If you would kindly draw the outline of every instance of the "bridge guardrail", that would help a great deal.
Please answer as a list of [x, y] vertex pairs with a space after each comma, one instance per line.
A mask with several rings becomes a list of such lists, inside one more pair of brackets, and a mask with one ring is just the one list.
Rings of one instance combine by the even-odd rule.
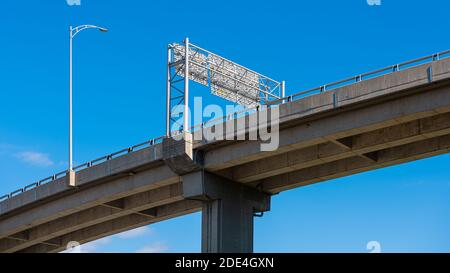
[[[378, 77], [396, 72], [416, 66], [432, 62], [450, 57], [450, 49], [423, 57], [411, 60], [372, 71], [327, 84], [314, 88], [292, 94], [276, 100], [271, 101], [266, 105], [269, 107], [297, 100], [313, 94], [330, 91], [341, 87], [348, 86], [366, 80]], [[73, 168], [74, 171], [89, 168], [122, 155], [124, 155], [161, 142], [166, 137], [162, 136], [130, 147], [79, 165]], [[230, 120], [232, 120], [259, 111], [260, 106], [258, 105], [235, 112], [231, 115], [216, 118], [200, 124], [190, 127], [190, 132]], [[66, 170], [58, 173], [34, 183], [28, 185], [22, 188], [0, 197], [1, 202], [25, 192], [51, 182], [66, 175]], [[175, 132], [176, 135], [182, 132]]]
[[[268, 103], [267, 106], [277, 105], [303, 98], [306, 95], [312, 95], [318, 93], [329, 91], [342, 87], [347, 86], [366, 80], [389, 74], [431, 62], [450, 57], [450, 49], [423, 57], [411, 60], [401, 63], [389, 66], [369, 72], [360, 74], [341, 80], [292, 94], [279, 99], [273, 100]], [[191, 131], [206, 127], [208, 125], [212, 126], [217, 123], [226, 121], [230, 117], [219, 117], [198, 125], [192, 126]], [[259, 106], [257, 105], [237, 112], [232, 115], [235, 117], [242, 113], [248, 113], [259, 110]]]
[[[150, 140], [130, 147], [99, 158], [93, 160], [79, 165], [73, 168], [74, 171], [88, 168], [110, 160], [119, 156], [134, 152], [142, 149], [146, 147], [149, 147], [162, 142], [164, 137], [159, 137]], [[58, 179], [66, 176], [67, 171], [63, 171], [58, 173], [38, 181], [30, 184], [22, 188], [0, 197], [0, 202], [8, 199], [18, 195], [32, 189], [36, 188], [40, 186], [54, 181]]]

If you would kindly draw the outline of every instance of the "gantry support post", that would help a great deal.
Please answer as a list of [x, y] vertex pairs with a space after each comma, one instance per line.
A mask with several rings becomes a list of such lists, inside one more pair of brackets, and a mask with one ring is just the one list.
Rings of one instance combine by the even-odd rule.
[[193, 172], [182, 176], [183, 186], [183, 193], [185, 198], [200, 200], [203, 202], [202, 213], [202, 253], [249, 253], [253, 252], [253, 222], [254, 214], [270, 210], [270, 195], [253, 188], [247, 186], [204, 171]]

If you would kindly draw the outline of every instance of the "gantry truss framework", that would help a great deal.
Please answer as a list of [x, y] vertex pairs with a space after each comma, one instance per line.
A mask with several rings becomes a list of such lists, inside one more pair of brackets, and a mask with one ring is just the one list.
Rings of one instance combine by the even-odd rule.
[[[270, 102], [284, 97], [284, 82], [279, 82], [229, 60], [193, 44], [186, 38], [182, 44], [177, 43], [169, 44], [168, 49], [167, 76], [167, 100], [166, 135], [169, 136], [173, 133], [172, 130], [173, 125], [183, 131], [189, 131], [188, 115], [184, 113], [188, 113], [189, 91], [189, 81], [193, 81], [210, 88], [211, 94], [221, 97], [234, 103], [248, 107], [252, 107]], [[184, 106], [183, 111], [183, 124], [179, 119], [175, 119], [172, 113], [173, 109], [178, 106]]]

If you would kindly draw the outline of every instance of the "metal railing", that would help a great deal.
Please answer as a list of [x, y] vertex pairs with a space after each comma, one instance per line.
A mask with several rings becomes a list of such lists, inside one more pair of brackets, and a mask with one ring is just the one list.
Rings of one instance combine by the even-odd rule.
[[[267, 107], [282, 104], [300, 99], [306, 96], [333, 90], [342, 87], [347, 86], [366, 80], [389, 74], [420, 65], [436, 61], [442, 59], [450, 57], [450, 50], [446, 50], [438, 53], [433, 54], [420, 58], [397, 64], [380, 69], [358, 75], [338, 81], [330, 83], [314, 88], [303, 91], [275, 100], [270, 101]], [[144, 147], [148, 147], [161, 142], [166, 137], [159, 137], [154, 139], [141, 143], [105, 156], [96, 159], [74, 167], [74, 171], [77, 171], [91, 167], [123, 155], [128, 154], [141, 149]], [[216, 118], [200, 124], [190, 127], [191, 132], [223, 122], [239, 118], [250, 114], [259, 111], [260, 107], [259, 105], [235, 112], [231, 115]], [[40, 186], [56, 180], [66, 175], [66, 171], [64, 171], [28, 185], [22, 188], [0, 197], [0, 202]]]
[[[127, 154], [140, 150], [146, 147], [150, 147], [156, 144], [161, 143], [164, 137], [158, 137], [142, 143], [135, 145], [107, 155], [87, 162], [74, 167], [73, 170], [78, 171], [92, 167], [99, 164], [121, 156]], [[8, 199], [18, 195], [32, 189], [36, 188], [40, 186], [54, 181], [58, 179], [66, 176], [67, 171], [63, 171], [28, 185], [22, 188], [0, 197], [0, 202]]]
[[[297, 100], [307, 96], [333, 90], [342, 87], [351, 85], [366, 80], [378, 77], [411, 68], [416, 66], [432, 62], [450, 57], [450, 49], [423, 57], [411, 60], [372, 71], [327, 84], [314, 88], [299, 92], [271, 101], [267, 105], [267, 107]], [[256, 105], [234, 113], [231, 115], [219, 117], [197, 125], [190, 127], [191, 131], [210, 126], [214, 126], [216, 124], [241, 117], [240, 114], [247, 115], [259, 111], [260, 106]]]
[[334, 82], [304, 91], [299, 92], [270, 102], [271, 105], [290, 101], [294, 100], [294, 98], [312, 93], [329, 91], [338, 88], [351, 85], [365, 80], [378, 77], [396, 72], [416, 66], [432, 62], [450, 57], [450, 50], [446, 50], [438, 53], [433, 54], [423, 57], [415, 59], [405, 62], [393, 65], [372, 71]]

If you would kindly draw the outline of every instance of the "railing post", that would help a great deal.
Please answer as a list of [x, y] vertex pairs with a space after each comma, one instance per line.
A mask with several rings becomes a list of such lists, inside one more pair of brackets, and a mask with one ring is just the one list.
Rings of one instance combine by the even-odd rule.
[[184, 88], [184, 104], [185, 102], [184, 109], [184, 114], [183, 131], [185, 132], [189, 132], [189, 104], [188, 106], [189, 100], [189, 38], [185, 38], [185, 63]]
[[171, 51], [172, 51], [170, 46], [168, 46], [167, 65], [167, 73], [166, 92], [166, 136], [170, 138], [170, 130], [171, 130], [170, 126], [170, 122], [171, 108], [170, 110], [171, 104], [171, 72], [170, 74], [171, 66], [170, 68], [171, 62]]

